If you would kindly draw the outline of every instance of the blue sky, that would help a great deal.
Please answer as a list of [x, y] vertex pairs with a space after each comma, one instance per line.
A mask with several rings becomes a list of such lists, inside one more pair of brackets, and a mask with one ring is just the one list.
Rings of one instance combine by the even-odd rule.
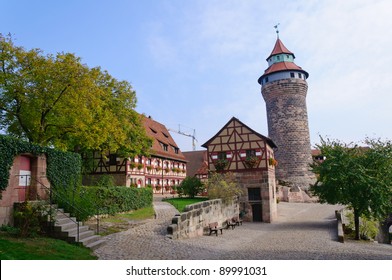
[[[225, 0], [131, 0], [127, 1], [109, 0], [78, 0], [56, 1], [0, 0], [1, 13], [0, 22], [0, 32], [4, 34], [11, 33], [16, 45], [23, 46], [27, 49], [40, 48], [46, 53], [71, 52], [82, 58], [82, 62], [91, 67], [100, 66], [117, 79], [129, 81], [137, 92], [138, 104], [136, 110], [152, 117], [169, 128], [178, 129], [180, 124], [183, 132], [191, 134], [196, 130], [197, 149], [214, 135], [234, 116], [261, 134], [268, 135], [265, 105], [257, 80], [267, 67], [266, 59], [271, 52], [276, 40], [275, 25], [279, 22], [280, 37], [287, 48], [296, 54], [296, 63], [310, 74], [308, 81], [309, 87], [307, 101], [311, 139], [312, 144], [319, 142], [319, 135], [348, 142], [359, 142], [368, 136], [392, 139], [392, 56], [390, 50], [392, 43], [392, 21], [389, 14], [392, 9], [392, 2], [385, 0], [274, 1], [254, 0], [239, 1]], [[172, 133], [182, 151], [192, 150], [192, 138]]]

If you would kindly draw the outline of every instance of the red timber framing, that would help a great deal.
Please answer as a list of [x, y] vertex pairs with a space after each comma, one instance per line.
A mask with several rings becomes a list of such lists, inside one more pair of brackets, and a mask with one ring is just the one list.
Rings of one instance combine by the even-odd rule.
[[277, 216], [276, 196], [275, 167], [276, 163], [273, 150], [276, 146], [272, 140], [256, 132], [237, 119], [233, 117], [219, 132], [203, 145], [207, 150], [208, 167], [209, 171], [226, 172], [231, 172], [235, 175], [238, 185], [243, 189], [243, 193], [239, 198], [239, 206], [240, 212], [244, 221], [257, 222], [271, 222], [275, 220]]
[[237, 119], [233, 117], [218, 133], [203, 145], [203, 147], [207, 148], [208, 158], [208, 164], [209, 170], [216, 171], [230, 171], [237, 172], [253, 170], [268, 170], [270, 158], [273, 159], [274, 154], [272, 148], [276, 147], [272, 140], [256, 132]]
[[105, 154], [94, 152], [92, 158], [89, 159], [89, 175], [84, 176], [83, 180], [83, 184], [88, 185], [94, 184], [103, 174], [111, 175], [114, 179], [116, 185], [142, 187], [149, 186], [153, 187], [155, 193], [164, 193], [173, 192], [175, 186], [179, 185], [186, 177], [187, 161], [168, 131], [164, 125], [154, 120], [150, 117], [142, 116], [142, 122], [147, 135], [153, 140], [149, 158], [143, 155], [132, 158], [123, 158], [114, 153], [109, 152]]

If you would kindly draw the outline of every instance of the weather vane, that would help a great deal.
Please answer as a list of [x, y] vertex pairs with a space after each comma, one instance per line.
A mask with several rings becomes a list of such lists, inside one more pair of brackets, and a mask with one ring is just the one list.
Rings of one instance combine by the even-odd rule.
[[276, 30], [277, 36], [279, 39], [279, 32], [278, 27], [280, 24], [281, 23], [277, 23], [274, 27]]

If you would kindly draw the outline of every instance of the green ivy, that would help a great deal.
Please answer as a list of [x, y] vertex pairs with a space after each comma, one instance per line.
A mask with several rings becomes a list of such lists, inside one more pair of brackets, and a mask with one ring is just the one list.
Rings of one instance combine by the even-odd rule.
[[0, 192], [6, 189], [8, 185], [10, 168], [11, 168], [15, 157], [20, 154], [27, 153], [36, 156], [43, 154], [47, 154], [47, 176], [53, 187], [75, 187], [80, 181], [81, 175], [81, 159], [79, 154], [61, 151], [46, 147], [44, 147], [17, 139], [9, 136], [0, 135]]

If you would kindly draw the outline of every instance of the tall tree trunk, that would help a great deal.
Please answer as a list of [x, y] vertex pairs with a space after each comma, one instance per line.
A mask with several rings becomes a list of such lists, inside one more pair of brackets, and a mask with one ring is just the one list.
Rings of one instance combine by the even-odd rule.
[[356, 240], [360, 240], [360, 232], [359, 217], [360, 219], [359, 211], [356, 209], [354, 209], [354, 215], [355, 231], [355, 238]]

